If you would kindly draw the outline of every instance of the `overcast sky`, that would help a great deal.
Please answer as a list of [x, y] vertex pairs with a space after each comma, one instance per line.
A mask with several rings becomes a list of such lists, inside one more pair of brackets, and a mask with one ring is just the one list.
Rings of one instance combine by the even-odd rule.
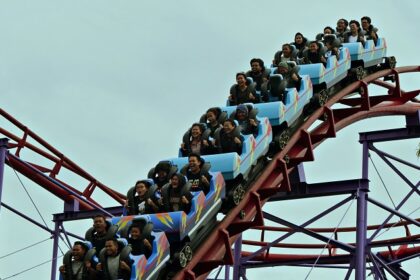
[[[387, 39], [389, 55], [395, 55], [400, 66], [419, 65], [418, 49], [420, 34], [418, 26], [420, 4], [416, 1], [354, 1], [350, 2], [312, 1], [285, 2], [279, 1], [210, 1], [152, 1], [98, 1], [0, 0], [0, 106], [99, 180], [123, 193], [138, 179], [146, 177], [147, 171], [162, 159], [176, 156], [183, 133], [210, 106], [223, 106], [236, 73], [248, 69], [250, 58], [260, 57], [269, 65], [275, 52], [285, 43], [292, 41], [297, 31], [312, 39], [328, 25], [334, 27], [338, 18], [357, 19], [365, 15], [371, 16], [374, 25], [378, 27], [380, 36]], [[314, 181], [347, 179], [360, 176], [360, 162], [361, 148], [357, 141], [357, 132], [377, 128], [398, 127], [405, 124], [402, 118], [382, 118], [348, 128], [340, 133], [337, 140], [328, 141], [316, 151], [317, 162], [307, 165]], [[0, 210], [0, 257], [14, 250], [47, 238], [48, 234], [23, 221], [5, 209]], [[31, 250], [0, 260], [0, 279], [7, 277], [51, 258], [51, 242], [46, 242]], [[2, 200], [36, 219], [40, 220], [15, 174], [7, 167]], [[51, 228], [51, 214], [62, 212], [62, 202], [24, 177], [19, 176]], [[48, 264], [11, 279], [48, 279], [50, 268]], [[417, 140], [390, 148], [418, 163], [414, 155]], [[90, 222], [66, 224], [75, 234], [83, 235]], [[280, 268], [280, 272], [303, 280], [309, 269], [303, 269], [290, 273], [288, 269]], [[356, 163], [341, 161], [337, 164], [330, 164], [340, 154], [342, 159], [357, 153]], [[408, 78], [403, 86], [410, 88], [420, 88], [415, 78]], [[310, 279], [331, 275], [315, 271]], [[0, 126], [15, 131], [1, 118]], [[254, 279], [256, 272], [249, 271], [249, 279]], [[340, 215], [328, 225], [335, 226]], [[104, 200], [105, 207], [116, 205]], [[279, 279], [270, 274], [265, 279]]]

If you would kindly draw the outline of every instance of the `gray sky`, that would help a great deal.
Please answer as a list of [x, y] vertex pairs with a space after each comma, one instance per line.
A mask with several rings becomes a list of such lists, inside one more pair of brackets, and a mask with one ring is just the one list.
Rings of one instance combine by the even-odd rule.
[[[399, 2], [387, 0], [378, 2], [354, 1], [346, 6], [339, 2], [299, 1], [299, 6], [278, 1], [201, 1], [46, 1], [0, 0], [0, 32], [2, 40], [0, 47], [0, 106], [102, 182], [124, 193], [137, 179], [145, 177], [149, 169], [162, 159], [175, 156], [184, 132], [209, 106], [224, 105], [236, 72], [248, 70], [251, 57], [261, 57], [268, 66], [274, 54], [283, 43], [291, 41], [298, 30], [311, 39], [327, 25], [334, 27], [338, 18], [357, 19], [365, 15], [371, 16], [374, 25], [379, 28], [379, 34], [387, 39], [389, 55], [395, 55], [400, 66], [420, 64], [417, 48], [420, 36], [418, 26], [420, 4], [416, 1]], [[346, 179], [360, 176], [360, 168], [354, 167], [350, 160], [332, 164], [339, 153], [351, 159], [352, 154], [360, 152], [356, 130], [370, 130], [363, 123], [341, 131], [337, 140], [329, 141], [318, 149], [316, 162], [307, 166], [313, 181]], [[5, 209], [0, 210], [0, 257], [14, 250], [47, 238], [48, 234], [23, 221]], [[6, 277], [51, 258], [51, 242], [46, 242], [31, 250], [0, 260], [0, 278]], [[2, 200], [40, 221], [14, 173], [7, 167]], [[63, 211], [61, 201], [20, 175], [20, 177], [51, 228], [51, 214]], [[29, 273], [33, 279], [48, 279], [50, 268], [48, 264], [11, 279], [27, 279]], [[370, 120], [370, 126], [384, 128], [403, 124], [400, 118]], [[415, 160], [414, 153], [416, 141], [390, 148]], [[72, 223], [65, 227], [82, 236], [89, 225], [89, 221], [84, 223]], [[291, 273], [298, 279], [303, 279], [309, 270], [301, 269]], [[406, 88], [420, 88], [414, 78], [407, 78]], [[324, 275], [316, 270], [309, 279], [318, 279]], [[281, 267], [280, 272], [287, 276], [290, 271]], [[0, 119], [0, 126], [11, 128]], [[331, 172], [326, 172], [324, 165], [330, 165]], [[336, 222], [332, 219], [328, 226], [334, 226]], [[105, 206], [113, 206], [105, 200]], [[250, 271], [249, 278], [256, 274]], [[278, 205], [269, 207], [274, 210]]]

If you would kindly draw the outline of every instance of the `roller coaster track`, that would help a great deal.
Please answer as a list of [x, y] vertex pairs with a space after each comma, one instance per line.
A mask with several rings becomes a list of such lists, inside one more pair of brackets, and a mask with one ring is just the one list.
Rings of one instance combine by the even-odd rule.
[[[420, 105], [415, 99], [419, 94], [420, 90], [403, 91], [400, 86], [400, 73], [420, 72], [420, 66], [412, 66], [379, 71], [349, 85], [330, 98], [326, 104], [311, 115], [291, 138], [286, 147], [273, 158], [250, 188], [239, 205], [230, 211], [195, 253], [190, 263], [173, 278], [176, 279], [204, 279], [210, 271], [221, 265], [234, 265], [234, 254], [231, 247], [242, 232], [252, 228], [263, 226], [264, 218], [262, 207], [270, 198], [280, 192], [291, 191], [289, 175], [295, 167], [301, 163], [314, 160], [313, 150], [325, 140], [336, 136], [338, 131], [353, 123], [367, 118], [391, 115], [412, 115], [418, 113]], [[371, 95], [368, 89], [368, 84], [374, 84], [387, 90], [384, 95]], [[362, 93], [360, 97], [349, 99], [345, 97], [358, 90]], [[379, 79], [390, 76], [394, 76], [395, 84], [385, 82]], [[351, 106], [347, 108], [332, 109], [333, 105], [338, 103]], [[325, 120], [313, 129], [309, 130], [313, 123], [321, 118]], [[420, 248], [416, 247], [412, 254], [420, 253]], [[307, 258], [316, 258], [316, 256], [307, 256]]]
[[[367, 118], [391, 115], [410, 115], [419, 114], [420, 104], [415, 98], [420, 94], [420, 89], [411, 91], [403, 91], [400, 86], [400, 74], [420, 72], [420, 66], [411, 66], [379, 71], [349, 85], [332, 96], [325, 105], [309, 116], [293, 135], [284, 149], [276, 155], [264, 168], [249, 188], [243, 200], [227, 214], [194, 254], [193, 258], [184, 269], [175, 275], [174, 279], [204, 279], [212, 269], [222, 265], [232, 265], [234, 261], [233, 245], [242, 232], [252, 228], [269, 230], [264, 225], [264, 213], [261, 208], [269, 199], [283, 192], [287, 192], [292, 190], [289, 174], [301, 163], [315, 160], [313, 150], [325, 140], [336, 136], [338, 131], [353, 123]], [[93, 199], [92, 195], [96, 189], [100, 189], [119, 204], [123, 203], [125, 196], [100, 182], [2, 109], [0, 109], [0, 115], [21, 132], [23, 136], [18, 136], [0, 126], [0, 134], [10, 139], [8, 146], [9, 152], [6, 158], [6, 163], [14, 169], [23, 174], [68, 204], [73, 205], [78, 204], [78, 210], [104, 209], [102, 205]], [[58, 178], [64, 169], [87, 182], [85, 188], [79, 191], [82, 182], [79, 186], [71, 185]], [[44, 162], [49, 161], [51, 166], [42, 166], [22, 159], [25, 150], [29, 150], [42, 158]], [[371, 94], [368, 87], [371, 83], [386, 91], [381, 94]], [[337, 256], [336, 260], [329, 260], [335, 263], [348, 262], [348, 256]], [[382, 78], [393, 76], [395, 83], [383, 82]], [[269, 262], [280, 256], [272, 255], [272, 260], [259, 256], [261, 260]], [[418, 240], [418, 236], [399, 240], [403, 243], [414, 239]], [[415, 247], [408, 255], [419, 253], [419, 247]], [[359, 92], [359, 97], [347, 98], [351, 93]], [[313, 128], [313, 124], [321, 120], [320, 124]], [[339, 103], [341, 108], [332, 108]], [[308, 255], [307, 259], [317, 257]], [[350, 247], [355, 244], [345, 244]]]

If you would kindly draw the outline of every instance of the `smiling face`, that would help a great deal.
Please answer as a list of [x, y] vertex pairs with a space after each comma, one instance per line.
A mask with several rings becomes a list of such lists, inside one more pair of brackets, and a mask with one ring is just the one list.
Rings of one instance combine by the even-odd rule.
[[72, 255], [76, 261], [79, 261], [83, 259], [85, 253], [85, 249], [80, 245], [79, 244], [75, 244], [72, 248]]
[[139, 227], [135, 226], [133, 226], [130, 231], [131, 238], [134, 239], [139, 239], [141, 234], [141, 231]]
[[235, 128], [235, 126], [229, 121], [225, 121], [223, 125], [223, 130], [227, 133], [231, 133]]
[[191, 131], [191, 135], [193, 138], [197, 138], [200, 137], [202, 133], [200, 127], [201, 126], [195, 125], [193, 126], [192, 127]]
[[251, 67], [251, 71], [255, 73], [257, 73], [261, 72], [262, 69], [259, 63], [255, 61], [253, 63], [252, 61]]
[[358, 27], [356, 23], [351, 23], [350, 25], [350, 29], [352, 33], [357, 33], [358, 31]]
[[237, 84], [240, 86], [245, 86], [246, 84], [246, 79], [245, 75], [237, 75], [236, 78]]
[[298, 44], [302, 44], [303, 40], [303, 39], [302, 35], [299, 34], [295, 36], [295, 43]]
[[105, 250], [107, 255], [109, 256], [113, 256], [117, 255], [118, 251], [118, 246], [116, 242], [112, 240], [107, 240], [105, 244]]
[[284, 57], [290, 57], [292, 53], [292, 51], [290, 47], [291, 46], [285, 45], [282, 48], [282, 53]]
[[192, 173], [194, 173], [194, 174], [200, 171], [200, 163], [199, 159], [195, 156], [190, 156], [189, 159], [189, 167]]
[[313, 43], [310, 43], [309, 47], [309, 51], [313, 53], [316, 53], [318, 51], [318, 47], [319, 48], [317, 43], [315, 42], [311, 42]]

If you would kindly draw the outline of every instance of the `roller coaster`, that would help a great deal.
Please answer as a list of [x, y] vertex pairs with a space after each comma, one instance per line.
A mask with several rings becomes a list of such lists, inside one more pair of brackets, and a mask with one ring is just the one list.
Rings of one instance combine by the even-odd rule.
[[[154, 224], [156, 239], [152, 256], [148, 260], [144, 257], [134, 259], [131, 279], [154, 279], [169, 260], [170, 241], [177, 240], [183, 242], [183, 248], [177, 256], [181, 264], [178, 271], [170, 276], [174, 279], [204, 279], [215, 269], [224, 266], [233, 266], [233, 279], [246, 278], [246, 269], [278, 265], [321, 266], [334, 268], [346, 263], [346, 280], [354, 271], [355, 279], [366, 279], [366, 271], [370, 270], [378, 279], [387, 279], [386, 274], [398, 279], [409, 279], [409, 274], [401, 268], [401, 262], [420, 256], [419, 234], [411, 234], [419, 228], [419, 219], [414, 219], [398, 211], [410, 195], [419, 195], [419, 182], [413, 183], [396, 170], [409, 186], [408, 196], [395, 207], [389, 207], [368, 196], [369, 188], [368, 167], [369, 151], [374, 151], [387, 162], [391, 159], [406, 163], [392, 155], [381, 152], [373, 144], [378, 142], [420, 137], [420, 104], [417, 99], [420, 90], [404, 91], [399, 83], [401, 74], [420, 72], [420, 66], [395, 68], [395, 58], [386, 56], [387, 45], [385, 39], [380, 38], [376, 44], [372, 42], [343, 44], [339, 57], [331, 56], [326, 64], [293, 65], [289, 67], [299, 67], [299, 73], [302, 77], [299, 89], [287, 88], [283, 99], [269, 91], [270, 103], [247, 104], [258, 111], [259, 126], [258, 134], [245, 136], [241, 154], [229, 153], [202, 156], [209, 165], [213, 176], [209, 193], [195, 193], [189, 214], [182, 211], [134, 216], [123, 216], [123, 206], [105, 208], [91, 196], [98, 188], [122, 206], [127, 197], [100, 182], [4, 110], [0, 108], [0, 116], [8, 123], [0, 129], [0, 136], [4, 136], [0, 146], [0, 172], [2, 176], [4, 163], [24, 175], [65, 202], [65, 213], [53, 215], [57, 227], [51, 233], [54, 237], [53, 261], [51, 279], [56, 279], [57, 244], [61, 234], [70, 235], [63, 227], [63, 222], [77, 219], [90, 218], [99, 213], [110, 217], [109, 222], [119, 227], [119, 231], [126, 229], [132, 221], [139, 218], [146, 219]], [[389, 115], [406, 115], [407, 124], [406, 128], [361, 134], [360, 141], [363, 146], [363, 177], [355, 180], [309, 184], [305, 181], [302, 163], [315, 160], [313, 150], [327, 139], [335, 137], [338, 131], [360, 120]], [[263, 211], [262, 206], [268, 202], [336, 195], [346, 195], [345, 199], [303, 223], [299, 225]], [[354, 228], [308, 228], [313, 222], [351, 201], [357, 201], [357, 222]], [[366, 219], [368, 202], [391, 213], [381, 224], [368, 226]], [[326, 255], [300, 254], [279, 254], [269, 251], [276, 247], [310, 249], [326, 247], [329, 251]], [[280, 242], [296, 233], [302, 233], [326, 244], [285, 244]], [[398, 238], [374, 240], [382, 229], [404, 227], [407, 234]], [[65, 168], [88, 184], [83, 190], [59, 178]], [[27, 149], [51, 164], [45, 166], [25, 160], [23, 153]], [[250, 230], [262, 232], [260, 241], [244, 240], [242, 233]], [[187, 162], [187, 158], [181, 157], [164, 159], [180, 170]], [[356, 234], [355, 242], [339, 241], [338, 232], [348, 232]], [[222, 211], [223, 200], [232, 200], [221, 221], [216, 221], [217, 213]], [[267, 232], [286, 232], [274, 241], [266, 241], [263, 236]], [[2, 201], [1, 206], [28, 220], [33, 220]], [[231, 106], [219, 108], [229, 116], [237, 107]], [[380, 94], [370, 92], [371, 84], [385, 91]], [[260, 248], [253, 252], [243, 251], [242, 245]], [[284, 227], [267, 226], [265, 221], [277, 223]], [[389, 223], [394, 215], [402, 220], [396, 223]], [[326, 237], [322, 232], [335, 233], [333, 238]], [[19, 136], [12, 133], [12, 128], [23, 133]], [[313, 105], [314, 99], [317, 106], [308, 111], [308, 106]], [[229, 279], [229, 269], [225, 269], [225, 278]], [[371, 237], [367, 237], [368, 230], [375, 231]], [[420, 167], [407, 163], [417, 171]], [[193, 244], [191, 249], [184, 244]], [[381, 248], [377, 253], [372, 248]], [[393, 169], [398, 169], [390, 163]]]

